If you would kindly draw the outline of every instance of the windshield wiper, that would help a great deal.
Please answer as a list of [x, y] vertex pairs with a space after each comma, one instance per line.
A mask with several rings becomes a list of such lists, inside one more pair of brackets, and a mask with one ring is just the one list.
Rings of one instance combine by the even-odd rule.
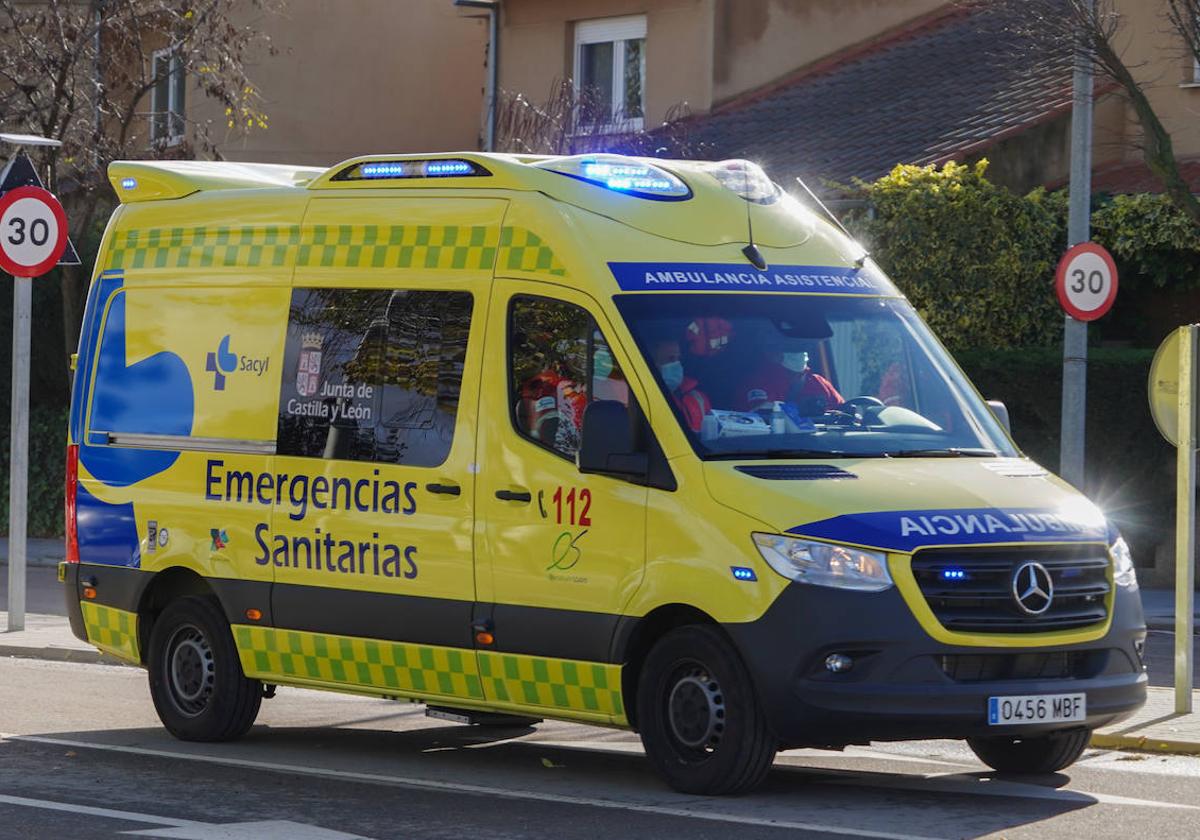
[[880, 453], [885, 457], [901, 458], [916, 457], [997, 457], [998, 453], [992, 450], [983, 448], [932, 448], [928, 449], [902, 450], [898, 451]]

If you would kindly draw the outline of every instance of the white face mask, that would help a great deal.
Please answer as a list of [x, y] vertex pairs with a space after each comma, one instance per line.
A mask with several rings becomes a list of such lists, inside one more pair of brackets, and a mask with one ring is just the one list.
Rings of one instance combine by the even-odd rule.
[[669, 390], [673, 391], [677, 390], [682, 383], [684, 376], [683, 367], [681, 361], [673, 361], [660, 366], [660, 372], [665, 383]]
[[808, 366], [808, 352], [796, 352], [792, 353], [782, 353], [781, 364], [787, 369], [794, 372], [803, 372]]

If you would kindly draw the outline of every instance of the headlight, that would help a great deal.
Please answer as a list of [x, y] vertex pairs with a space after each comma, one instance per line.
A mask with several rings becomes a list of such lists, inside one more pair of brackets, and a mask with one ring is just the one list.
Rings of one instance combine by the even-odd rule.
[[774, 534], [754, 533], [753, 538], [761, 555], [774, 570], [786, 578], [802, 583], [863, 591], [881, 591], [893, 586], [884, 554], [846, 546], [810, 541]]
[[1110, 549], [1113, 560], [1113, 569], [1114, 581], [1117, 585], [1133, 590], [1138, 590], [1138, 584], [1134, 565], [1129, 547], [1123, 537], [1119, 537]]

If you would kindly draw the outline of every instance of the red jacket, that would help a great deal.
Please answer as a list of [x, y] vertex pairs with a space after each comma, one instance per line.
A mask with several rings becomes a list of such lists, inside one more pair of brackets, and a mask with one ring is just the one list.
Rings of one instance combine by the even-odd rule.
[[807, 368], [804, 380], [795, 394], [791, 392], [802, 374], [793, 371], [776, 362], [765, 363], [751, 376], [746, 379], [742, 390], [743, 410], [751, 411], [762, 407], [763, 403], [778, 401], [794, 401], [798, 398], [818, 398], [824, 400], [825, 408], [836, 408], [846, 401], [827, 379]]
[[675, 403], [683, 412], [689, 427], [693, 432], [699, 432], [703, 418], [712, 408], [711, 400], [698, 388], [699, 382], [695, 379], [685, 376], [679, 388], [671, 394]]

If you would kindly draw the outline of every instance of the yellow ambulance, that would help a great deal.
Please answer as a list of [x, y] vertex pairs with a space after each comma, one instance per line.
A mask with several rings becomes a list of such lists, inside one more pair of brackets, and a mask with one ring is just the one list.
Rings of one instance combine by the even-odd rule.
[[327, 169], [198, 162], [113, 163], [109, 175], [121, 201], [103, 236], [80, 337], [68, 441], [67, 562], [61, 566], [74, 632], [107, 653], [148, 668], [152, 700], [165, 727], [182, 740], [228, 740], [248, 732], [263, 700], [282, 684], [426, 702], [432, 714], [481, 725], [556, 718], [638, 731], [652, 765], [677, 790], [708, 794], [749, 791], [765, 777], [777, 750], [920, 738], [965, 738], [982, 760], [1000, 771], [1049, 772], [1074, 762], [1094, 729], [1130, 714], [1145, 701], [1144, 622], [1129, 548], [1093, 503], [1018, 452], [1005, 428], [911, 307], [856, 243], [746, 162], [655, 161], [612, 155], [540, 157], [470, 154], [360, 157]]

